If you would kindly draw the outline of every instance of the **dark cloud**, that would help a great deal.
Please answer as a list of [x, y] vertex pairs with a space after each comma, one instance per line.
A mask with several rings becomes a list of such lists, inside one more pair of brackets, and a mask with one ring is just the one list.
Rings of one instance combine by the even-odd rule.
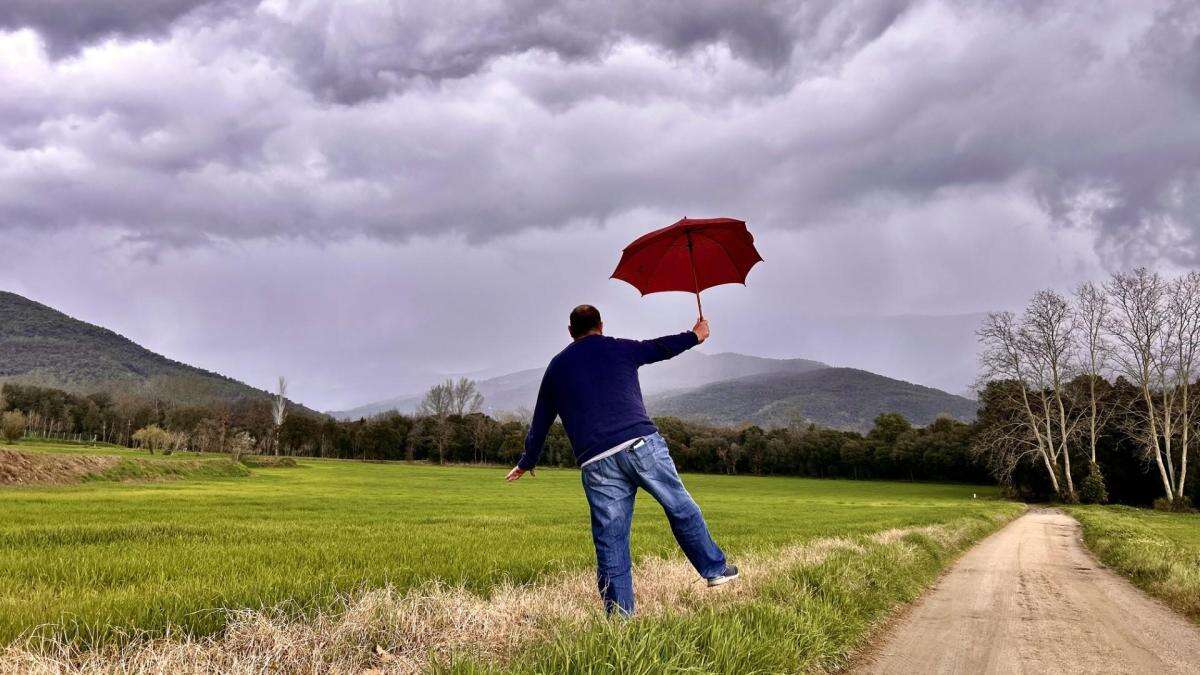
[[[1196, 256], [1198, 176], [1200, 172], [1200, 10], [1189, 2], [1107, 3], [1081, 8], [1073, 3], [933, 2], [558, 2], [522, 0], [504, 3], [112, 3], [72, 14], [64, 3], [9, 3], [0, 22], [34, 27], [53, 53], [46, 57], [19, 32], [2, 38], [10, 54], [0, 84], [15, 94], [0, 101], [0, 228], [112, 227], [129, 241], [163, 248], [279, 236], [330, 242], [361, 234], [392, 241], [455, 232], [474, 242], [528, 229], [603, 222], [640, 208], [693, 213], [732, 213], [778, 228], [813, 228], [855, 221], [887, 209], [911, 209], [956, 187], [1016, 190], [1061, 225], [1089, 230], [1113, 263], [1159, 256], [1183, 262]], [[152, 43], [112, 42], [67, 63], [53, 55], [106, 37], [156, 36]]]
[[838, 2], [834, 0], [726, 2], [722, 0], [671, 2], [544, 0], [477, 1], [461, 3], [397, 1], [349, 5], [335, 1], [269, 3], [265, 8], [256, 0], [120, 0], [98, 3], [79, 3], [68, 0], [12, 0], [0, 8], [0, 27], [34, 29], [42, 36], [52, 57], [62, 57], [105, 38], [163, 37], [177, 20], [199, 11], [208, 22], [234, 17], [239, 21], [254, 23], [268, 49], [288, 55], [297, 71], [322, 98], [350, 104], [403, 89], [414, 79], [434, 82], [471, 76], [499, 57], [538, 51], [569, 61], [600, 60], [615, 44], [632, 39], [680, 56], [713, 44], [727, 45], [734, 55], [767, 70], [787, 66], [798, 48], [806, 62], [820, 63], [874, 39], [894, 22], [912, 0]]
[[435, 82], [474, 75], [500, 57], [536, 52], [551, 54], [567, 63], [603, 59], [616, 45], [626, 41], [643, 43], [680, 58], [712, 44], [726, 45], [735, 57], [771, 71], [789, 66], [798, 54], [803, 68], [822, 65], [875, 39], [897, 19], [909, 1], [861, 2], [760, 0], [745, 2], [714, 0], [671, 2], [556, 0], [515, 0], [507, 3], [483, 2], [448, 5], [442, 2], [381, 4], [363, 16], [341, 10], [336, 3], [316, 3], [301, 17], [287, 16], [277, 36], [299, 71], [321, 97], [349, 104], [401, 90], [415, 79]]
[[43, 37], [48, 51], [56, 58], [74, 54], [83, 46], [111, 37], [125, 38], [158, 37], [165, 35], [175, 21], [201, 7], [225, 13], [235, 5], [248, 3], [234, 0], [104, 0], [95, 2], [72, 0], [5, 0], [0, 6], [0, 28], [33, 28]]

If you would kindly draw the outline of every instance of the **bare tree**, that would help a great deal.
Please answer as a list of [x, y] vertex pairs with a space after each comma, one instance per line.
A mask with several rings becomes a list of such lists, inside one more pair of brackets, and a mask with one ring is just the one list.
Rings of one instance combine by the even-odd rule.
[[443, 383], [435, 385], [428, 390], [419, 405], [417, 411], [418, 415], [429, 417], [442, 418], [450, 415], [453, 407], [453, 383], [448, 380]]
[[515, 409], [498, 413], [498, 420], [503, 423], [512, 422], [517, 422], [526, 427], [531, 424], [533, 414], [531, 409], [527, 406], [520, 406]]
[[190, 435], [182, 431], [168, 431], [164, 440], [163, 454], [166, 455], [186, 450], [187, 446], [190, 441]]
[[229, 451], [232, 461], [236, 462], [240, 462], [244, 456], [252, 450], [254, 445], [254, 440], [248, 432], [244, 431], [238, 431], [229, 436]]
[[468, 418], [470, 421], [469, 427], [473, 449], [473, 458], [476, 463], [483, 463], [485, 448], [488, 441], [491, 427], [490, 421], [488, 417], [482, 414], [471, 414]]
[[1111, 346], [1105, 331], [1110, 312], [1109, 299], [1103, 288], [1087, 281], [1079, 287], [1075, 294], [1075, 332], [1079, 339], [1078, 368], [1086, 376], [1088, 437], [1088, 456], [1093, 469], [1097, 464], [1097, 442], [1099, 431], [1106, 423], [1108, 407], [1103, 405], [1108, 389], [1104, 384], [1104, 378], [1108, 368], [1111, 351]]
[[1156, 463], [1167, 499], [1174, 499], [1173, 481], [1164, 461], [1163, 444], [1160, 440], [1160, 405], [1156, 398], [1156, 388], [1162, 378], [1163, 348], [1167, 343], [1168, 324], [1166, 306], [1166, 285], [1160, 276], [1142, 267], [1126, 274], [1115, 274], [1104, 287], [1112, 303], [1112, 313], [1108, 319], [1109, 332], [1118, 348], [1113, 351], [1113, 360], [1122, 374], [1140, 390], [1141, 398], [1140, 405], [1130, 405], [1126, 411], [1127, 431], [1141, 443], [1145, 455]]
[[1069, 303], [1058, 293], [1047, 289], [1035, 294], [1024, 314], [1020, 331], [1021, 342], [1037, 394], [1041, 400], [1045, 424], [1046, 437], [1051, 456], [1062, 459], [1068, 500], [1075, 501], [1076, 497], [1070, 463], [1070, 445], [1076, 429], [1077, 416], [1066, 399], [1064, 385], [1070, 378], [1071, 361], [1075, 348], [1073, 331], [1074, 323]]
[[1174, 451], [1174, 440], [1179, 431], [1179, 392], [1176, 386], [1177, 374], [1174, 318], [1170, 311], [1170, 282], [1164, 282], [1164, 303], [1162, 309], [1164, 318], [1163, 327], [1152, 355], [1152, 372], [1158, 397], [1158, 437], [1171, 493], [1167, 498], [1173, 498], [1175, 486]]
[[287, 383], [284, 376], [279, 376], [278, 381], [278, 389], [272, 405], [272, 417], [274, 425], [274, 433], [273, 437], [274, 453], [277, 457], [280, 453], [280, 448], [279, 437], [282, 425], [286, 418], [286, 397]]
[[442, 383], [431, 387], [426, 393], [418, 408], [418, 413], [425, 416], [440, 417], [447, 417], [453, 415], [461, 416], [480, 411], [483, 404], [484, 398], [479, 392], [475, 382], [467, 378], [461, 378], [456, 381], [449, 379]]
[[1195, 403], [1190, 391], [1190, 386], [1197, 373], [1197, 352], [1200, 348], [1200, 272], [1193, 271], [1169, 283], [1167, 308], [1172, 338], [1175, 377], [1172, 389], [1176, 389], [1176, 395], [1180, 436], [1178, 477], [1175, 481], [1175, 499], [1183, 499], [1190, 445], [1194, 438], [1192, 430], [1196, 417]]
[[431, 418], [434, 422], [435, 439], [439, 455], [439, 463], [445, 463], [445, 453], [450, 440], [451, 429], [449, 423], [449, 416], [461, 416], [480, 411], [484, 398], [478, 391], [475, 382], [467, 378], [461, 378], [457, 381], [449, 379], [429, 389], [418, 407], [418, 414]]
[[[1071, 466], [1073, 453], [1084, 452], [1090, 464], [1088, 493], [1102, 501], [1105, 488], [1097, 467], [1097, 447], [1112, 419], [1119, 420], [1123, 432], [1137, 445], [1148, 463], [1155, 465], [1168, 503], [1183, 503], [1191, 448], [1200, 434], [1200, 398], [1190, 390], [1200, 372], [1200, 270], [1169, 280], [1143, 267], [1113, 275], [1105, 284], [1084, 283], [1075, 291], [1073, 304], [1053, 291], [1041, 291], [1034, 296], [1019, 320], [1009, 312], [990, 314], [980, 332], [982, 373], [980, 390], [987, 416], [975, 443], [976, 450], [986, 455], [996, 475], [1006, 481], [1021, 460], [1039, 457], [1056, 492], [1073, 501], [1076, 495]], [[1108, 376], [1119, 375], [1137, 391], [1116, 396]]]
[[478, 390], [476, 383], [472, 380], [464, 377], [452, 384], [451, 391], [452, 414], [461, 416], [472, 413], [478, 412], [482, 409], [484, 398]]
[[988, 428], [976, 441], [977, 449], [989, 457], [989, 461], [1000, 480], [1006, 480], [1018, 463], [1030, 455], [1040, 458], [1055, 492], [1061, 493], [1058, 476], [1059, 468], [1053, 439], [1046, 437], [1050, 427], [1043, 428], [1045, 416], [1045, 397], [1031, 395], [1031, 380], [1037, 372], [1028, 353], [1029, 341], [1022, 336], [1015, 315], [1010, 312], [989, 313], [977, 335], [981, 345], [982, 380], [1000, 381], [1001, 385], [989, 388], [988, 393], [1004, 398], [998, 402], [1006, 417]]

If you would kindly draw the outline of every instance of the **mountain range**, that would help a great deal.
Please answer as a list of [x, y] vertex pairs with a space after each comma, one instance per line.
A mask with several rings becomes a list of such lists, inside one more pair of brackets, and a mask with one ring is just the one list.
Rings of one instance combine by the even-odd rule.
[[[649, 412], [654, 415], [671, 415], [690, 420], [718, 425], [757, 424], [764, 427], [784, 426], [798, 422], [858, 431], [868, 430], [877, 414], [898, 411], [915, 424], [927, 424], [943, 414], [966, 421], [974, 417], [977, 403], [961, 396], [858, 369], [834, 367], [809, 359], [773, 359], [734, 353], [707, 354], [693, 349], [669, 361], [642, 367], [640, 377]], [[532, 408], [544, 369], [529, 369], [476, 382], [485, 402], [484, 411], [494, 414]], [[411, 394], [329, 414], [340, 419], [359, 419], [392, 410], [411, 414], [421, 402], [422, 394]]]
[[245, 398], [267, 399], [271, 394], [229, 377], [175, 361], [151, 351], [108, 329], [78, 320], [47, 306], [10, 292], [0, 291], [0, 381], [51, 387], [81, 394], [97, 392], [128, 393], [188, 404], [205, 404], [220, 401], [230, 402]]
[[939, 390], [887, 377], [859, 369], [830, 367], [801, 373], [768, 373], [716, 382], [684, 393], [653, 398], [647, 403], [653, 414], [674, 416], [695, 421], [724, 426], [752, 423], [765, 428], [786, 426], [798, 422], [842, 429], [865, 431], [871, 427], [876, 416], [882, 413], [899, 413], [916, 424], [925, 425], [944, 414], [963, 421], [974, 418], [977, 406], [975, 401]]
[[[817, 360], [768, 358], [728, 352], [711, 354], [694, 349], [671, 360], [643, 367], [640, 378], [650, 413], [721, 425], [757, 424], [769, 428], [801, 422], [864, 431], [879, 413], [898, 412], [917, 424], [926, 424], [942, 414], [969, 420], [975, 412], [975, 402], [944, 391], [858, 369], [834, 367]], [[53, 387], [77, 393], [128, 393], [186, 404], [202, 404], [243, 399], [267, 399], [271, 394], [229, 377], [185, 364], [155, 353], [110, 330], [74, 318], [17, 294], [0, 291], [0, 381]], [[477, 381], [487, 412], [496, 414], [532, 408], [544, 369], [528, 369]], [[391, 410], [414, 412], [423, 396], [418, 392], [344, 411], [328, 413], [340, 419], [359, 419]]]
[[[640, 372], [643, 393], [648, 396], [691, 390], [710, 383], [758, 374], [779, 373], [800, 373], [829, 367], [825, 364], [807, 359], [772, 359], [733, 353], [707, 354], [693, 350], [670, 360], [643, 367]], [[477, 381], [477, 385], [485, 401], [484, 411], [494, 413], [509, 412], [533, 407], [544, 369], [535, 368]], [[342, 419], [355, 419], [393, 410], [405, 413], [414, 412], [420, 404], [423, 394], [414, 393], [361, 406], [350, 410], [329, 412], [332, 416]]]

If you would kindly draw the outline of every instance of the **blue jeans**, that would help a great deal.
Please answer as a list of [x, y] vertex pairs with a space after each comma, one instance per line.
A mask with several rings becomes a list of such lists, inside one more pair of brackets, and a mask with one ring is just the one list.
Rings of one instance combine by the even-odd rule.
[[712, 539], [699, 507], [684, 487], [669, 455], [665, 438], [656, 433], [644, 438], [644, 442], [583, 467], [582, 480], [591, 510], [592, 532], [596, 550], [598, 586], [608, 613], [633, 614], [635, 604], [631, 571], [630, 532], [636, 493], [639, 487], [645, 489], [662, 505], [678, 544], [699, 574], [705, 578], [712, 578], [724, 573], [726, 565], [725, 555]]

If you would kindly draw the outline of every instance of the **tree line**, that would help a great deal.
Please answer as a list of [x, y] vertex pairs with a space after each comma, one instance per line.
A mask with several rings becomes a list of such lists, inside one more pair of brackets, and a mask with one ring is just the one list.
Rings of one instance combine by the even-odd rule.
[[[433, 386], [413, 416], [393, 412], [347, 422], [282, 406], [283, 396], [207, 406], [173, 405], [163, 400], [117, 400], [106, 394], [78, 395], [44, 387], [4, 384], [0, 410], [22, 414], [28, 422], [26, 433], [33, 436], [57, 433], [160, 452], [182, 451], [251, 453], [382, 461], [514, 464], [522, 452], [529, 421], [518, 414], [495, 418], [480, 412], [483, 401], [472, 381], [463, 379]], [[822, 428], [806, 424], [767, 430], [754, 426], [735, 428], [708, 426], [665, 416], [656, 420], [681, 471], [738, 474], [971, 482], [991, 482], [987, 467], [970, 449], [977, 427], [945, 417], [926, 427], [915, 427], [899, 414], [883, 414], [867, 434]], [[560, 424], [553, 425], [542, 458], [542, 466], [575, 467], [571, 446]]]
[[1036, 293], [1020, 316], [1011, 312], [990, 313], [979, 333], [982, 370], [976, 451], [997, 478], [1019, 492], [1074, 501], [1142, 503], [1157, 493], [1157, 506], [1169, 509], [1188, 509], [1197, 489], [1194, 473], [1189, 473], [1189, 450], [1196, 444], [1200, 421], [1196, 383], [1200, 359], [1200, 273], [1195, 271], [1173, 279], [1141, 267], [1127, 273], [1116, 273], [1103, 284], [1083, 283], [1069, 298], [1050, 289]]

